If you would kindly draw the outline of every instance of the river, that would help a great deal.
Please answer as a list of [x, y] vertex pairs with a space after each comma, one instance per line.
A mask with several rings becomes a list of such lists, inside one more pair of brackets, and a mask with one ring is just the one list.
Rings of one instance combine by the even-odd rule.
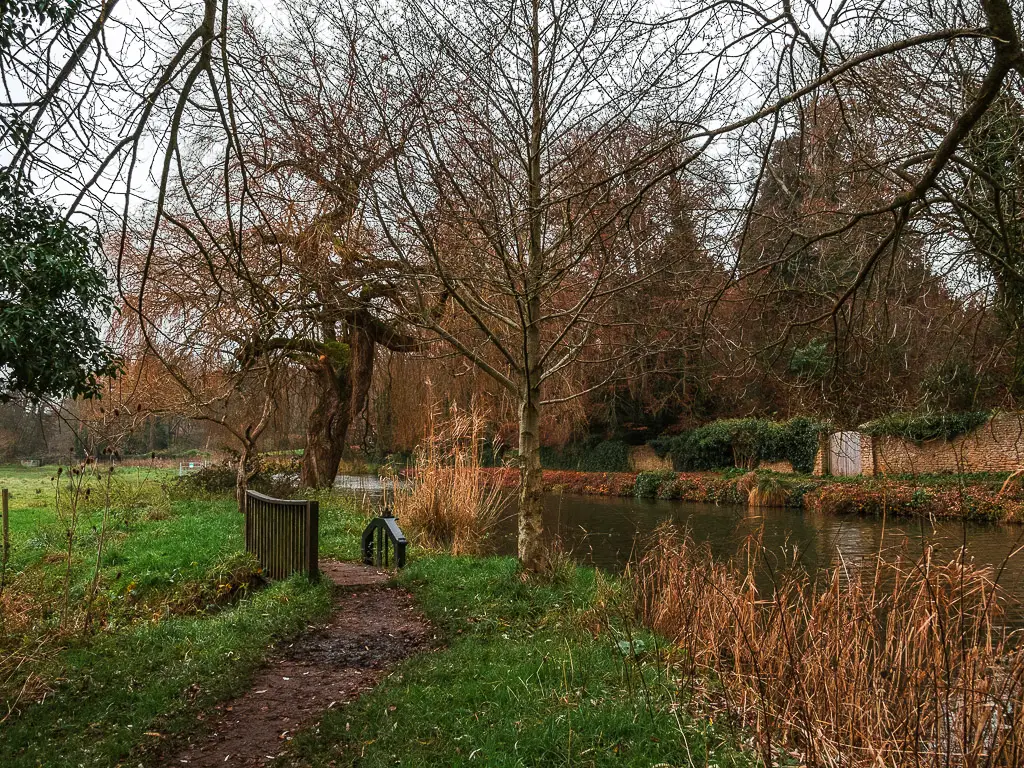
[[[737, 505], [712, 505], [671, 501], [558, 494], [547, 494], [544, 501], [547, 531], [557, 534], [577, 561], [617, 572], [662, 522], [670, 521], [688, 530], [697, 542], [707, 542], [715, 558], [726, 560], [736, 555], [749, 535], [763, 529], [763, 543], [768, 554], [782, 562], [790, 561], [795, 551], [802, 567], [810, 572], [841, 564], [849, 575], [866, 570], [880, 550], [891, 555], [901, 549], [914, 558], [922, 553], [925, 543], [932, 545], [935, 558], [941, 560], [957, 557], [962, 546], [966, 546], [966, 557], [976, 565], [1001, 569], [999, 581], [1013, 604], [1007, 606], [1008, 619], [1015, 625], [1024, 625], [1024, 553], [1015, 553], [1024, 543], [1024, 525], [944, 522], [933, 523], [917, 519], [882, 520], [877, 518], [824, 515], [790, 509], [754, 509]], [[495, 553], [515, 553], [514, 504], [510, 503], [491, 537], [490, 546]], [[359, 493], [372, 496], [380, 487], [373, 479], [347, 477], [340, 482]]]

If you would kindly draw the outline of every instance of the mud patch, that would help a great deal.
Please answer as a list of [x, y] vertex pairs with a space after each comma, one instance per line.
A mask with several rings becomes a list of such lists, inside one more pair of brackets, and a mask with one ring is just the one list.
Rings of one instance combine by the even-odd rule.
[[403, 590], [384, 586], [388, 576], [371, 568], [349, 563], [324, 562], [321, 571], [338, 586], [331, 621], [278, 650], [271, 662], [258, 674], [251, 690], [237, 699], [218, 706], [208, 733], [192, 742], [164, 764], [168, 766], [196, 766], [200, 768], [219, 766], [261, 766], [286, 753], [289, 741], [298, 730], [313, 723], [321, 712], [349, 701], [377, 683], [398, 660], [429, 647], [434, 640], [428, 623], [417, 613], [411, 595]]

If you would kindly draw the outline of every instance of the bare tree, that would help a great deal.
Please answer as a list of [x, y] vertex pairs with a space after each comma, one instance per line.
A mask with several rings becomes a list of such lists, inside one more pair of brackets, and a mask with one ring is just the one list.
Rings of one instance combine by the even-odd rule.
[[[280, 350], [305, 369], [313, 385], [314, 399], [307, 424], [301, 479], [303, 487], [324, 487], [333, 484], [351, 424], [365, 411], [378, 345], [398, 353], [417, 350], [419, 343], [402, 324], [379, 310], [379, 303], [390, 301], [390, 284], [379, 279], [378, 253], [365, 222], [367, 190], [375, 175], [401, 151], [401, 141], [415, 123], [415, 113], [408, 108], [416, 90], [394, 92], [375, 74], [357, 83], [364, 28], [342, 5], [324, 3], [313, 9], [304, 3], [284, 2], [282, 19], [266, 30], [243, 23], [232, 54], [239, 69], [239, 143], [248, 194], [260, 203], [262, 215], [253, 219], [246, 249], [238, 255], [241, 263], [254, 262], [243, 270], [249, 292], [274, 298], [273, 308], [245, 339], [243, 354], [256, 357]], [[395, 147], [385, 140], [385, 134], [399, 137]]]
[[218, 270], [214, 281], [196, 262], [202, 258], [191, 240], [176, 230], [165, 231], [157, 248], [151, 248], [145, 234], [133, 241], [136, 247], [122, 247], [121, 280], [126, 293], [137, 295], [132, 289], [146, 279], [144, 313], [123, 310], [114, 329], [118, 344], [130, 361], [129, 372], [147, 383], [139, 388], [147, 410], [154, 414], [173, 414], [217, 425], [234, 440], [238, 450], [236, 473], [238, 501], [241, 508], [248, 483], [257, 470], [257, 443], [270, 424], [289, 370], [289, 359], [279, 352], [251, 358], [241, 354], [241, 326], [260, 323], [264, 306], [247, 302], [247, 284], [227, 269]]
[[[391, 174], [374, 185], [375, 203], [382, 231], [415, 295], [403, 305], [403, 313], [453, 346], [514, 396], [519, 408], [519, 458], [522, 478], [519, 511], [519, 557], [527, 569], [541, 570], [547, 566], [541, 502], [540, 415], [555, 391], [554, 383], [584, 357], [605, 360], [618, 354], [598, 331], [611, 321], [612, 298], [657, 276], [644, 259], [647, 242], [630, 237], [630, 217], [645, 195], [672, 176], [664, 170], [678, 139], [674, 123], [696, 120], [699, 108], [668, 107], [661, 91], [672, 88], [687, 44], [649, 4], [640, 0], [475, 2], [464, 12], [427, 0], [410, 5], [406, 23], [396, 31], [382, 13], [380, 27], [389, 65], [414, 77], [432, 78], [419, 105], [422, 129], [401, 140], [403, 151], [395, 154]], [[458, 334], [451, 331], [452, 315], [464, 316], [471, 332]]]

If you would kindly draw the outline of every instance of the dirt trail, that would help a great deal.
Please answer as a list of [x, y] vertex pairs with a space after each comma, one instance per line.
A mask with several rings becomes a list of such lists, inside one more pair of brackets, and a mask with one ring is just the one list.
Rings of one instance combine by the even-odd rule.
[[355, 699], [361, 692], [376, 684], [390, 667], [403, 658], [427, 647], [433, 638], [428, 623], [416, 611], [411, 595], [400, 589], [384, 587], [387, 575], [371, 567], [330, 561], [321, 564], [323, 574], [341, 588], [336, 593], [334, 613], [328, 624], [279, 649], [278, 653], [256, 677], [253, 687], [239, 698], [217, 706], [210, 728], [164, 765], [209, 768], [216, 766], [263, 766], [286, 751], [289, 740], [296, 731], [313, 723], [324, 710]]

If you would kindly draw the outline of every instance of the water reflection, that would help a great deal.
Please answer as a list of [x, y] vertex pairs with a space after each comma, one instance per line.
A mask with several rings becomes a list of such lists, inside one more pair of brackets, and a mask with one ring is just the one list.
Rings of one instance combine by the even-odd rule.
[[[913, 559], [922, 555], [925, 543], [933, 545], [933, 556], [941, 560], [955, 559], [964, 545], [968, 562], [1001, 570], [1000, 584], [1013, 599], [1007, 613], [1013, 624], [1024, 624], [1024, 555], [1011, 556], [1024, 542], [1024, 526], [911, 520], [887, 521], [884, 526], [880, 519], [816, 514], [797, 510], [756, 510], [741, 506], [721, 506], [670, 501], [611, 498], [563, 494], [545, 496], [545, 522], [549, 531], [557, 533], [580, 561], [614, 571], [621, 570], [637, 547], [664, 521], [689, 530], [695, 541], [707, 543], [716, 559], [726, 560], [736, 557], [750, 534], [763, 530], [763, 546], [776, 563], [788, 563], [796, 555], [801, 566], [811, 572], [841, 564], [848, 575], [873, 571], [874, 557], [881, 551], [894, 558], [901, 551]], [[514, 505], [510, 507], [492, 541], [495, 552], [511, 553], [515, 551]]]
[[[932, 545], [935, 558], [946, 560], [956, 558], [964, 545], [968, 562], [1001, 570], [999, 583], [1013, 599], [1008, 608], [1008, 620], [1015, 625], [1024, 626], [1024, 555], [1009, 556], [1024, 543], [1024, 526], [949, 522], [931, 523], [924, 520], [888, 520], [883, 527], [881, 519], [825, 515], [796, 510], [755, 510], [748, 507], [549, 493], [545, 498], [545, 522], [549, 532], [556, 532], [580, 562], [619, 572], [633, 553], [662, 522], [669, 521], [689, 530], [696, 541], [707, 542], [715, 558], [726, 560], [736, 557], [748, 536], [763, 529], [763, 545], [778, 563], [790, 562], [796, 553], [802, 566], [810, 572], [840, 564], [850, 576], [873, 568], [874, 558], [881, 551], [893, 557], [901, 550], [913, 559], [921, 555], [926, 542]], [[515, 553], [515, 502], [511, 498], [490, 542], [493, 552], [507, 554]], [[343, 485], [373, 495], [374, 482], [344, 478]]]

